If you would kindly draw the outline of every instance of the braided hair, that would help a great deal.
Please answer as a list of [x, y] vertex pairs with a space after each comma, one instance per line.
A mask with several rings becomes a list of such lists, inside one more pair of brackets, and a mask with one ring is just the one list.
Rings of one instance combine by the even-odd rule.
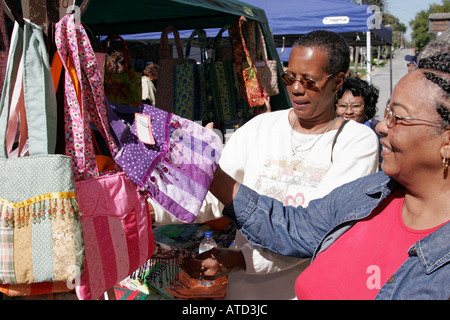
[[[444, 93], [440, 102], [436, 105], [436, 110], [443, 119], [443, 126], [446, 127], [450, 125], [450, 112], [448, 102], [450, 95], [450, 80], [443, 78], [443, 73], [450, 74], [450, 53], [443, 53], [427, 58], [421, 59], [419, 62], [419, 69], [424, 69], [424, 75], [427, 79], [440, 87]], [[447, 100], [447, 103], [444, 102]], [[443, 105], [446, 104], [447, 106]]]

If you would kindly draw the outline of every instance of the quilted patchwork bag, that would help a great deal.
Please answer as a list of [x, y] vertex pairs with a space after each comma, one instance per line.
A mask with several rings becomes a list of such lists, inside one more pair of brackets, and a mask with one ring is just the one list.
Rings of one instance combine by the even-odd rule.
[[[205, 79], [206, 81], [206, 46], [207, 38], [206, 33], [203, 29], [198, 29], [193, 31], [186, 45], [186, 53], [184, 63], [174, 65], [174, 113], [178, 116], [192, 120], [203, 120], [202, 117], [206, 112], [207, 93]], [[201, 57], [199, 63], [190, 63], [189, 58], [192, 40], [198, 35]]]
[[[53, 292], [53, 283], [68, 287], [73, 286], [72, 281], [80, 276], [83, 270], [85, 256], [82, 227], [78, 202], [75, 193], [75, 185], [71, 170], [71, 158], [66, 156], [54, 154], [56, 142], [56, 100], [42, 28], [24, 20], [23, 30], [16, 22], [13, 31], [4, 87], [1, 101], [0, 130], [0, 284], [4, 293], [16, 295], [31, 293], [34, 285], [40, 291]], [[15, 109], [14, 99], [22, 99], [16, 95], [22, 95], [26, 117], [21, 117], [20, 135], [28, 138], [28, 148], [26, 152], [15, 153], [15, 157], [9, 157], [7, 127], [12, 124], [9, 120], [9, 114], [21, 114]], [[56, 291], [66, 291], [60, 288]]]
[[212, 60], [209, 66], [209, 74], [214, 107], [215, 107], [215, 115], [219, 121], [231, 121], [237, 119], [237, 112], [236, 108], [237, 102], [235, 86], [234, 65], [234, 60], [228, 60], [221, 58], [220, 51], [222, 47], [222, 34], [232, 26], [224, 26], [219, 32], [214, 39], [213, 48], [211, 59]]
[[[175, 65], [185, 63], [183, 49], [178, 31], [174, 26], [168, 26], [163, 31], [160, 39], [159, 70], [158, 75], [155, 106], [168, 112], [174, 113], [174, 87]], [[176, 58], [173, 58], [170, 50], [168, 34], [173, 33], [177, 56]], [[195, 63], [191, 58], [190, 63]]]
[[183, 222], [191, 223], [197, 218], [199, 211], [208, 191], [222, 151], [222, 141], [212, 130], [208, 130], [194, 122], [151, 106], [143, 104], [139, 111], [133, 110], [128, 107], [110, 103], [108, 115], [115, 135], [119, 143], [120, 150], [115, 159], [123, 170], [140, 188], [145, 193], [159, 204], [168, 212]]
[[[67, 15], [57, 23], [55, 35], [58, 52], [68, 74], [72, 74], [69, 70], [72, 66], [76, 72], [76, 77], [66, 77], [65, 88], [65, 110], [66, 154], [71, 156], [77, 196], [83, 214], [81, 220], [83, 228], [86, 255], [84, 271], [76, 287], [77, 298], [84, 300], [98, 299], [108, 290], [146, 263], [153, 253], [154, 242], [149, 213], [145, 196], [139, 192], [138, 187], [117, 165], [110, 171], [101, 172], [97, 165], [91, 124], [95, 125], [106, 142], [112, 156], [116, 155], [118, 149], [114, 141], [107, 118], [103, 88], [96, 58], [83, 26], [76, 27], [73, 15]], [[81, 100], [78, 100], [76, 92], [77, 82], [81, 90]]]

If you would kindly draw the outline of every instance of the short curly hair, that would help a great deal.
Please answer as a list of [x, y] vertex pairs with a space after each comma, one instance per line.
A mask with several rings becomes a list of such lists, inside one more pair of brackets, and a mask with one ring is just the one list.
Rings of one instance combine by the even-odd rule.
[[317, 30], [304, 35], [294, 42], [293, 47], [308, 47], [319, 48], [325, 51], [328, 55], [328, 64], [324, 67], [324, 71], [330, 74], [337, 75], [340, 71], [345, 73], [348, 71], [350, 62], [350, 49], [344, 38], [338, 34], [334, 32], [323, 30]]
[[144, 68], [142, 73], [143, 73], [144, 76], [152, 77], [156, 78], [158, 77], [159, 67], [158, 65], [154, 63], [150, 63]]
[[341, 99], [345, 92], [350, 91], [355, 97], [358, 96], [362, 97], [364, 101], [364, 107], [367, 120], [372, 119], [375, 115], [377, 111], [377, 105], [379, 94], [379, 89], [374, 86], [369, 84], [367, 81], [363, 80], [356, 76], [345, 77], [342, 87], [338, 91], [336, 95], [337, 100]]

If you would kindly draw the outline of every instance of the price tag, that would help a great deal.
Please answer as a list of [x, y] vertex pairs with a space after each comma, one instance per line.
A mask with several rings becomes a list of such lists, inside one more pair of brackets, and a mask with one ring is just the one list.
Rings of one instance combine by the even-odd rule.
[[151, 119], [149, 115], [142, 114], [138, 113], [135, 113], [136, 132], [137, 132], [138, 139], [142, 142], [146, 144], [154, 145], [156, 143], [153, 136], [151, 128]]

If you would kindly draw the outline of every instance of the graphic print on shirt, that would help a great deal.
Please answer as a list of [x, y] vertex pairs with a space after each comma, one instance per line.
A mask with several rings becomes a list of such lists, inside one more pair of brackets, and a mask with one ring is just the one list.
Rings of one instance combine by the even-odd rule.
[[256, 191], [260, 193], [276, 199], [282, 202], [285, 206], [288, 205], [296, 207], [302, 205], [310, 201], [315, 190], [326, 173], [328, 168], [316, 163], [305, 161], [299, 164], [295, 161], [288, 161], [282, 158], [269, 157], [265, 159], [263, 168], [257, 179], [255, 186]]

